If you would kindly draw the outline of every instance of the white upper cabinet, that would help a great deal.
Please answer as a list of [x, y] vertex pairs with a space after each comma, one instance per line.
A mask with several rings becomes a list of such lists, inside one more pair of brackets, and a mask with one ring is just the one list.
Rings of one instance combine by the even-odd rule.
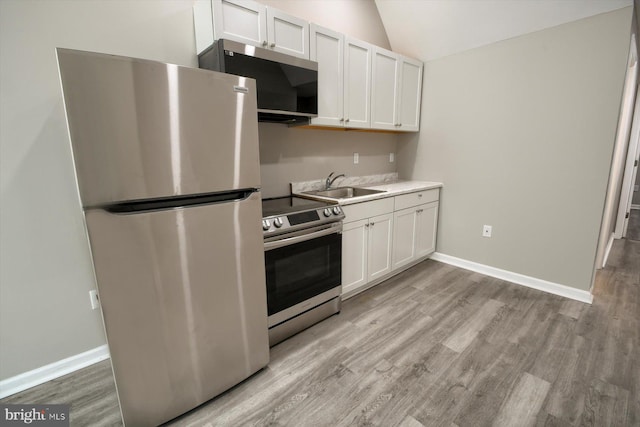
[[422, 80], [422, 63], [418, 61], [375, 46], [373, 57], [372, 72], [372, 89], [371, 128], [378, 129], [404, 131], [418, 131], [419, 127]]
[[227, 39], [236, 41], [242, 43], [266, 47], [268, 42], [267, 35], [267, 17], [266, 6], [253, 1], [239, 0], [212, 0], [213, 17], [214, 27], [214, 39]]
[[287, 14], [271, 7], [267, 7], [267, 38], [269, 48], [282, 53], [307, 59], [309, 59], [309, 22], [304, 20]]
[[370, 116], [371, 94], [371, 68], [372, 46], [368, 43], [346, 36], [345, 43], [344, 94], [345, 94], [344, 107], [344, 116], [345, 127], [352, 128], [371, 128]]
[[272, 50], [318, 62], [318, 117], [311, 120], [313, 125], [321, 126], [417, 132], [419, 128], [423, 67], [421, 62], [317, 25], [252, 0], [194, 0], [194, 22], [197, 54], [201, 53], [217, 39], [227, 39]]
[[402, 56], [400, 66], [399, 112], [398, 130], [415, 132], [419, 130], [422, 84], [423, 64], [419, 61]]
[[377, 129], [396, 130], [399, 119], [398, 108], [399, 110], [400, 76], [400, 56], [392, 52], [375, 46], [373, 51], [371, 101], [371, 127]]
[[[262, 47], [290, 55], [309, 59], [309, 22], [251, 0], [211, 0], [213, 17], [213, 33], [214, 39], [227, 39], [246, 44]], [[196, 31], [196, 36], [200, 32]]]
[[312, 124], [328, 126], [344, 126], [344, 38], [343, 34], [324, 28], [312, 23], [310, 27], [310, 60], [318, 62], [318, 117], [312, 119]]
[[316, 125], [353, 128], [371, 128], [370, 118], [371, 94], [371, 63], [373, 46], [365, 42], [347, 37], [342, 34], [311, 23], [310, 59], [318, 62], [318, 117], [311, 120], [312, 124]]

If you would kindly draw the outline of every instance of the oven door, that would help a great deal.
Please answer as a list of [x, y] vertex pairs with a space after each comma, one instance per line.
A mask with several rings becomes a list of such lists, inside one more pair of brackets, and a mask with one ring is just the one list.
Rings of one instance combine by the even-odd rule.
[[340, 295], [341, 291], [342, 223], [334, 223], [267, 239], [265, 243], [265, 258], [269, 328]]

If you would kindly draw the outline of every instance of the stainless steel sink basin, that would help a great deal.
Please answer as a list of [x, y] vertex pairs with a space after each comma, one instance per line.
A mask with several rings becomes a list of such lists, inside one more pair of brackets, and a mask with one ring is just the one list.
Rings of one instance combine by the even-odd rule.
[[327, 190], [305, 192], [304, 194], [337, 199], [351, 198], [356, 197], [369, 195], [373, 194], [384, 193], [384, 190], [377, 190], [367, 189], [355, 187], [341, 187]]

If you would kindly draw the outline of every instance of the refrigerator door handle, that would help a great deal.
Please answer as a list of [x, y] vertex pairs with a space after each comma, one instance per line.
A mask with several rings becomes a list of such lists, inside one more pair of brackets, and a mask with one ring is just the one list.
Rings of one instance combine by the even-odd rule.
[[100, 208], [115, 214], [131, 214], [145, 212], [171, 209], [210, 204], [224, 203], [241, 201], [246, 199], [252, 194], [260, 190], [252, 188], [226, 192], [222, 192], [176, 197], [147, 200], [130, 201], [102, 206], [91, 207], [94, 208]]

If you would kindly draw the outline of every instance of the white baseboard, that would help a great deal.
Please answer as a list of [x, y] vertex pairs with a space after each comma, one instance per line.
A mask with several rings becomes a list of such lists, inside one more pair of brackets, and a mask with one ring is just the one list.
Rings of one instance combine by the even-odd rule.
[[470, 261], [437, 252], [431, 256], [431, 259], [455, 266], [514, 283], [553, 294], [590, 304], [592, 303], [593, 297], [590, 292], [577, 289], [563, 285], [528, 276]]
[[0, 381], [0, 399], [25, 390], [91, 365], [109, 358], [108, 346], [106, 344], [88, 351], [58, 361], [4, 380]]

